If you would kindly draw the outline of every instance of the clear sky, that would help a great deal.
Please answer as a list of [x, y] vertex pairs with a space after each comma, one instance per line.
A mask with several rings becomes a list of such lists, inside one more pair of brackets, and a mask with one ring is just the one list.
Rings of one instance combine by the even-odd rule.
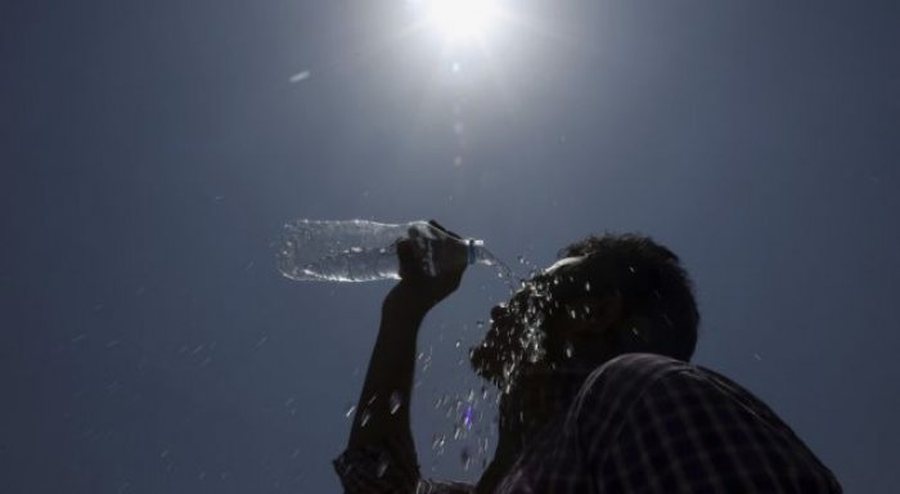
[[[277, 276], [272, 247], [283, 222], [292, 218], [406, 220], [434, 218], [460, 233], [483, 238], [499, 257], [547, 265], [560, 247], [591, 232], [636, 230], [651, 235], [680, 254], [695, 281], [703, 319], [696, 361], [739, 381], [766, 401], [835, 472], [849, 492], [891, 493], [900, 482], [900, 375], [897, 295], [900, 291], [900, 57], [900, 4], [894, 1], [849, 2], [717, 1], [507, 1], [503, 19], [473, 39], [451, 42], [406, 1], [27, 1], [0, 3], [0, 342], [0, 491], [5, 493], [338, 492], [329, 461], [343, 448], [350, 424], [344, 413], [359, 391], [387, 284], [301, 284]], [[464, 471], [459, 452], [477, 437], [448, 442], [442, 455], [430, 447], [435, 434], [452, 434], [453, 422], [434, 401], [481, 387], [458, 362], [504, 288], [489, 270], [476, 266], [466, 276], [462, 289], [427, 319], [419, 344], [432, 360], [416, 392], [413, 413], [423, 472], [436, 477], [477, 478], [480, 459]], [[491, 409], [483, 402], [478, 427], [490, 429]]]

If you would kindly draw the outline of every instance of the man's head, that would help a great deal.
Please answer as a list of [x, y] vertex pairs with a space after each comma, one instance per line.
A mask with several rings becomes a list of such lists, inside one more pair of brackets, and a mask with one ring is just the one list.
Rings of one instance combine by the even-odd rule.
[[557, 263], [534, 277], [504, 305], [496, 306], [491, 313], [492, 325], [485, 338], [470, 354], [473, 366], [479, 374], [501, 386], [512, 384], [520, 372], [537, 369], [549, 370], [571, 365], [593, 368], [618, 355], [634, 352], [657, 353], [684, 360], [690, 360], [696, 344], [699, 315], [693, 298], [691, 284], [676, 255], [647, 237], [631, 234], [617, 235], [607, 234], [599, 237], [591, 236], [562, 249]]

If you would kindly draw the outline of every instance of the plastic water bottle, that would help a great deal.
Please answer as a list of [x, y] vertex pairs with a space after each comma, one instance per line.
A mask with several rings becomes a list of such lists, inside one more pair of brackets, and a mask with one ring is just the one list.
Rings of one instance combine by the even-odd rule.
[[[436, 240], [450, 237], [424, 220], [401, 224], [388, 224], [362, 220], [336, 221], [322, 221], [299, 219], [285, 224], [281, 241], [277, 251], [278, 269], [286, 278], [301, 281], [359, 282], [392, 279], [399, 279], [399, 262], [396, 249], [398, 241], [410, 237], [411, 228], [418, 232], [417, 240], [425, 249], [425, 270], [433, 276], [438, 272], [434, 260], [430, 258], [429, 240]], [[474, 239], [458, 240], [465, 243], [468, 249], [468, 262], [489, 265], [495, 265], [495, 257], [484, 248], [483, 241]]]

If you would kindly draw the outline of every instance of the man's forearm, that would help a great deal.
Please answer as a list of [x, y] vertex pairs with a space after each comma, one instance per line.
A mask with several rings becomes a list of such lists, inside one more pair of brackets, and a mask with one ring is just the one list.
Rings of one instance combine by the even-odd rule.
[[431, 305], [412, 289], [401, 282], [386, 296], [382, 309], [380, 328], [370, 361], [365, 381], [358, 404], [347, 448], [356, 449], [381, 443], [387, 438], [398, 441], [402, 448], [409, 450], [403, 453], [415, 455], [410, 426], [409, 406], [415, 369], [416, 341], [420, 325]]

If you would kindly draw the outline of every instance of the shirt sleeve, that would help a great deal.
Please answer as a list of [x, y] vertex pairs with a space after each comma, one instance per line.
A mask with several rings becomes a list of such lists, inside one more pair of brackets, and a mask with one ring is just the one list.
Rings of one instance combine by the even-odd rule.
[[388, 443], [380, 446], [346, 450], [334, 460], [333, 465], [346, 494], [474, 494], [474, 486], [463, 483], [428, 480], [420, 478], [418, 465], [413, 461], [400, 455]]
[[[768, 407], [740, 386], [712, 372], [684, 365], [679, 369], [674, 366], [638, 388], [630, 388], [635, 397], [624, 409], [615, 410], [621, 420], [604, 432], [603, 445], [597, 444], [598, 435], [583, 436], [587, 464], [599, 492], [697, 493], [706, 492], [782, 493], [789, 492], [818, 493], [840, 493], [841, 488], [834, 476], [792, 431]], [[591, 430], [590, 405], [581, 416]]]

